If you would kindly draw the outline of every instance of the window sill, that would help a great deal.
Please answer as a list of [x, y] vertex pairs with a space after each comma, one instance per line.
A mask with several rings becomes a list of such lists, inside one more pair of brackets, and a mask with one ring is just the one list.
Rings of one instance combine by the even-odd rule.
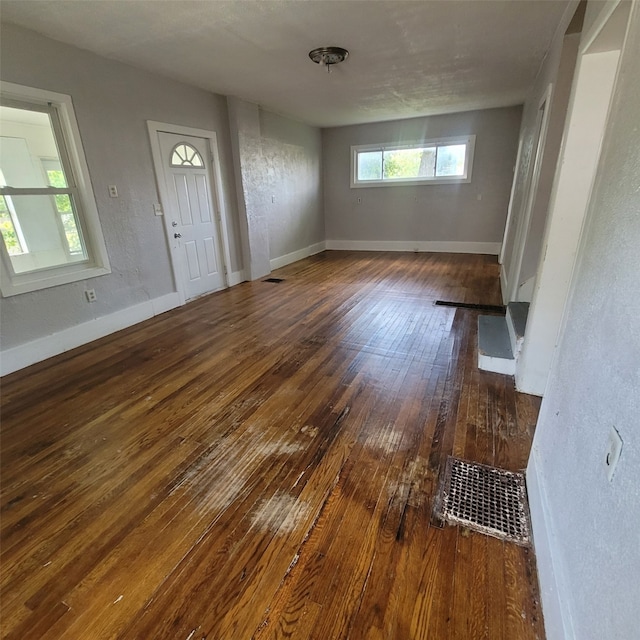
[[351, 188], [390, 187], [424, 186], [428, 185], [461, 184], [467, 184], [471, 183], [471, 178], [436, 178], [438, 179], [422, 180], [397, 180], [361, 182], [356, 183], [354, 182], [351, 183]]
[[83, 264], [69, 267], [41, 272], [36, 271], [29, 273], [13, 275], [10, 280], [5, 273], [5, 269], [2, 270], [2, 278], [0, 284], [1, 291], [4, 298], [61, 285], [89, 279], [111, 273], [111, 269], [106, 266], [89, 266]]

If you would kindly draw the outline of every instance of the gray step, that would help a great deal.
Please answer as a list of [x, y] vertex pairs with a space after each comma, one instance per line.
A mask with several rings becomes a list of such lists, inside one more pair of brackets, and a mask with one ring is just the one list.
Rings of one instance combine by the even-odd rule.
[[506, 319], [509, 332], [512, 350], [517, 358], [522, 346], [524, 338], [529, 308], [529, 302], [510, 302], [508, 305]]
[[510, 375], [515, 375], [515, 361], [511, 345], [510, 337], [505, 316], [489, 316], [479, 315], [478, 320], [478, 367], [483, 370]]

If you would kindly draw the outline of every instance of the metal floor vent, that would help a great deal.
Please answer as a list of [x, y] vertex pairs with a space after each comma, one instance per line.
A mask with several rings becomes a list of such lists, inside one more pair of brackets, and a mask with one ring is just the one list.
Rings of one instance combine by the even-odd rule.
[[436, 504], [437, 515], [445, 521], [461, 525], [477, 531], [522, 545], [530, 545], [530, 533], [529, 516], [524, 475], [451, 457], [447, 461], [441, 492]]
[[279, 283], [284, 282], [284, 279], [280, 278], [271, 277], [264, 280], [263, 281], [263, 282], [274, 283]]

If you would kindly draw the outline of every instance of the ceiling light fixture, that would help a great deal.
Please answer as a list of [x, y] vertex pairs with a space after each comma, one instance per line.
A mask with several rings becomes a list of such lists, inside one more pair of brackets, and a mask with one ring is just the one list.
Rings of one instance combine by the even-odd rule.
[[323, 47], [317, 48], [309, 52], [309, 56], [314, 62], [327, 67], [327, 71], [330, 73], [332, 65], [342, 62], [348, 57], [349, 53], [346, 49], [339, 47]]

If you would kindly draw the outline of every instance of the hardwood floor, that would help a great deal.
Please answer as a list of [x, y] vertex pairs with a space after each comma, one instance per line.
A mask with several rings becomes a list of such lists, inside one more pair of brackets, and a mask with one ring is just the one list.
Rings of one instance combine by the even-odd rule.
[[429, 523], [439, 470], [449, 454], [513, 470], [525, 467], [538, 411], [538, 399], [514, 392], [512, 378], [479, 371], [476, 366], [476, 311], [435, 306], [438, 297], [476, 303], [500, 304], [496, 258], [470, 255], [327, 252], [278, 270], [283, 283], [252, 282], [212, 295], [2, 380], [2, 631], [5, 638], [240, 640], [252, 638], [520, 640], [544, 637], [533, 554], [529, 550], [451, 526], [442, 529]]

